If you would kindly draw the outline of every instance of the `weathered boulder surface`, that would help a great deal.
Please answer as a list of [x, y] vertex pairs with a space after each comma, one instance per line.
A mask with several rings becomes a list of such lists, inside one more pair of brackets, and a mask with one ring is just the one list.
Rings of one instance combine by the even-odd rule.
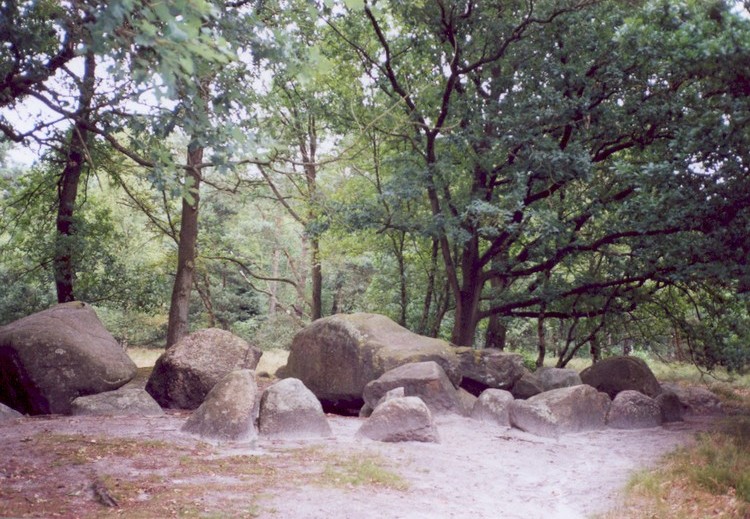
[[583, 370], [580, 374], [581, 379], [584, 383], [606, 393], [613, 399], [619, 391], [632, 390], [638, 391], [652, 398], [657, 396], [661, 391], [661, 387], [657, 380], [645, 361], [636, 357], [628, 356], [617, 356], [602, 360]]
[[514, 385], [511, 390], [513, 396], [518, 399], [527, 399], [540, 393], [544, 392], [544, 387], [536, 374], [529, 371], [525, 370], [522, 376]]
[[71, 405], [71, 415], [132, 415], [149, 416], [165, 414], [163, 410], [159, 405], [144, 389], [132, 387], [122, 387], [117, 390], [75, 398]]
[[407, 441], [430, 442], [439, 442], [439, 435], [428, 406], [418, 397], [409, 396], [401, 398], [390, 398], [385, 401], [374, 410], [370, 418], [365, 421], [357, 432], [357, 436], [383, 442], [403, 442]]
[[509, 408], [514, 399], [512, 395], [509, 391], [497, 389], [486, 389], [479, 397], [475, 403], [471, 413], [471, 418], [484, 422], [488, 422], [507, 427], [510, 426]]
[[163, 408], [194, 409], [199, 406], [216, 383], [232, 371], [244, 369], [255, 369], [262, 354], [261, 350], [229, 332], [224, 330], [212, 328], [194, 332], [178, 341], [158, 358], [145, 388]]
[[255, 424], [255, 414], [254, 410], [258, 389], [253, 371], [246, 369], [234, 371], [228, 374], [211, 389], [203, 402], [193, 413], [182, 427], [183, 431], [214, 440], [239, 441], [250, 441], [256, 439], [258, 434]]
[[661, 387], [665, 390], [675, 393], [682, 405], [685, 414], [697, 416], [704, 415], [722, 414], [723, 412], [721, 401], [718, 396], [706, 388], [694, 386], [684, 387], [677, 384], [666, 383]]
[[454, 385], [458, 386], [461, 378], [458, 361], [453, 347], [447, 342], [414, 334], [385, 316], [363, 313], [356, 313], [351, 315], [339, 314], [317, 320], [298, 333], [292, 343], [287, 365], [282, 371], [284, 377], [299, 378], [322, 402], [324, 409], [354, 415], [363, 404], [362, 392], [367, 384], [393, 368], [409, 363], [425, 361], [435, 361], [443, 368]]
[[394, 368], [366, 385], [363, 392], [364, 401], [374, 409], [387, 392], [396, 388], [403, 388], [405, 396], [419, 396], [432, 413], [449, 413], [464, 414], [464, 407], [458, 391], [439, 364], [433, 361], [410, 363]]
[[478, 397], [464, 389], [460, 387], [458, 390], [458, 397], [461, 404], [461, 410], [460, 414], [466, 416], [470, 416]]
[[527, 432], [541, 436], [552, 437], [557, 437], [561, 434], [603, 429], [606, 424], [606, 418], [611, 402], [607, 395], [588, 385], [579, 385], [570, 387], [557, 389], [539, 394], [526, 400], [514, 400], [510, 405], [509, 413], [511, 425]]
[[523, 364], [523, 357], [519, 354], [505, 352], [497, 349], [490, 348], [478, 350], [467, 347], [454, 348], [460, 362], [459, 369], [462, 376], [461, 387], [478, 397], [484, 390], [489, 388], [510, 390], [526, 371]]
[[374, 409], [374, 408], [389, 399], [398, 398], [402, 398], [406, 396], [405, 391], [403, 387], [399, 387], [390, 390], [373, 406], [372, 406], [366, 402], [362, 407], [359, 412], [359, 417], [364, 418], [370, 417]]
[[125, 384], [135, 376], [138, 368], [104, 327], [91, 306], [81, 302], [72, 302], [58, 305], [18, 320], [0, 328], [0, 401], [16, 410], [26, 414], [69, 414], [73, 398], [114, 390]]
[[398, 398], [402, 398], [406, 396], [404, 387], [397, 387], [386, 392], [386, 394], [379, 400], [375, 406], [376, 407], [382, 403], [390, 399]]
[[298, 379], [288, 378], [269, 386], [263, 394], [260, 403], [259, 430], [261, 435], [274, 438], [297, 439], [328, 437], [333, 434], [320, 403], [313, 393]]
[[569, 387], [582, 384], [582, 381], [577, 371], [572, 369], [544, 367], [537, 370], [535, 373], [542, 386], [544, 391], [548, 391], [564, 387]]
[[670, 390], [663, 390], [654, 400], [659, 404], [661, 411], [662, 421], [666, 423], [673, 422], [683, 421], [683, 417], [685, 408], [676, 393]]
[[0, 404], [0, 421], [18, 418], [23, 417], [23, 415], [17, 411], [1, 403]]
[[620, 429], [639, 429], [657, 427], [662, 424], [662, 412], [658, 403], [653, 399], [637, 391], [631, 390], [625, 390], [618, 393], [612, 402], [607, 418], [607, 423], [610, 427]]

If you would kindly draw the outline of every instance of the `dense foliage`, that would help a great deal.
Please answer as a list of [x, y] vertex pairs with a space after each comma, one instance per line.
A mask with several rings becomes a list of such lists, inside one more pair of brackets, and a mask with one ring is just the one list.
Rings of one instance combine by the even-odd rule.
[[[7, 285], [0, 302], [3, 323], [54, 302], [52, 289], [99, 304], [111, 316], [159, 315], [194, 326], [220, 326], [251, 336], [283, 313], [299, 323], [335, 312], [384, 312], [412, 330], [479, 347], [533, 347], [540, 363], [552, 351], [562, 365], [585, 351], [595, 357], [638, 347], [712, 367], [742, 369], [750, 363], [749, 267], [750, 193], [749, 174], [750, 13], [737, 3], [691, 1], [375, 1], [181, 2], [142, 4], [123, 2], [1, 2], [0, 129], [5, 138], [39, 153], [33, 166], [3, 162], [0, 276]], [[64, 187], [77, 182], [72, 199]]]

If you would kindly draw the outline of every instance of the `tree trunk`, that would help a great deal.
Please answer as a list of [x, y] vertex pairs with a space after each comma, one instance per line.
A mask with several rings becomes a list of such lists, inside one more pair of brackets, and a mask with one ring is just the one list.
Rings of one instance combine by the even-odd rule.
[[592, 335], [590, 339], [590, 352], [593, 364], [597, 363], [601, 358], [601, 351], [598, 339], [596, 335]]
[[341, 301], [343, 285], [344, 285], [344, 281], [341, 275], [339, 274], [336, 279], [332, 297], [331, 314], [334, 315], [339, 313]]
[[312, 283], [311, 306], [311, 320], [314, 321], [322, 317], [322, 270], [320, 256], [319, 240], [317, 236], [310, 239], [311, 251], [311, 279]]
[[[507, 327], [499, 315], [490, 315], [485, 338], [485, 347], [504, 350], [506, 345]], [[496, 277], [492, 277], [490, 281], [493, 292], [498, 293], [504, 290], [508, 285]], [[493, 268], [497, 267], [498, 259], [493, 261]]]
[[78, 119], [73, 126], [67, 153], [65, 166], [58, 184], [58, 205], [56, 219], [56, 228], [57, 232], [53, 265], [58, 303], [62, 303], [75, 300], [74, 285], [76, 267], [73, 254], [75, 246], [73, 239], [76, 232], [74, 221], [74, 215], [79, 183], [84, 164], [87, 158], [88, 125], [91, 119], [91, 106], [94, 93], [96, 61], [92, 51], [88, 51], [85, 57], [83, 81], [80, 86], [79, 105], [76, 115]]
[[405, 233], [401, 232], [398, 238], [392, 234], [389, 234], [395, 258], [397, 262], [399, 282], [399, 315], [398, 322], [401, 326], [406, 327], [407, 323], [408, 293], [406, 275], [406, 268], [404, 256], [404, 245]]
[[493, 315], [489, 319], [486, 335], [485, 346], [487, 348], [493, 348], [501, 350], [504, 350], [506, 343], [507, 328], [497, 315]]
[[435, 282], [437, 270], [437, 264], [439, 249], [439, 244], [437, 240], [433, 238], [430, 265], [428, 273], [427, 285], [425, 293], [422, 314], [417, 331], [420, 334], [427, 334], [429, 318], [435, 293]]
[[429, 336], [435, 338], [439, 336], [440, 331], [444, 317], [448, 310], [450, 295], [450, 290], [446, 285], [440, 294], [436, 297], [436, 308], [435, 317]]
[[462, 290], [456, 304], [454, 325], [451, 338], [451, 342], [458, 346], [472, 346], [478, 322], [479, 298], [477, 291], [466, 291]]
[[[211, 284], [210, 277], [207, 271], [203, 269], [200, 278], [194, 278], [194, 286], [202, 302], [208, 316], [208, 321], [207, 325], [210, 329], [216, 327], [218, 320], [213, 307], [213, 302], [211, 292]], [[200, 284], [202, 279], [203, 286]]]
[[[277, 296], [279, 281], [271, 281], [269, 284], [269, 303], [268, 312], [269, 316], [275, 315], [277, 310], [278, 300]], [[281, 252], [275, 244], [272, 256], [272, 277], [275, 278], [279, 277], [280, 256]]]
[[539, 368], [543, 366], [546, 353], [546, 342], [544, 322], [545, 320], [544, 313], [543, 309], [537, 320], [538, 349], [538, 356], [536, 360], [536, 367]]
[[[315, 222], [319, 215], [317, 187], [317, 166], [316, 162], [317, 146], [317, 132], [316, 119], [314, 115], [308, 114], [306, 120], [306, 126], [304, 136], [300, 135], [299, 140], [299, 149], [303, 159], [307, 188], [308, 204], [307, 225]], [[319, 231], [315, 230], [314, 234], [310, 235], [311, 255], [311, 320], [314, 321], [322, 317], [322, 268], [320, 254], [320, 244]]]
[[679, 362], [685, 362], [687, 358], [684, 351], [683, 346], [681, 335], [679, 330], [675, 326], [674, 333], [674, 337], [673, 337], [675, 349], [675, 359]]
[[481, 268], [479, 264], [479, 253], [478, 240], [475, 236], [465, 244], [461, 259], [461, 270], [462, 278], [459, 292], [456, 298], [455, 318], [451, 341], [454, 345], [463, 346], [472, 346], [479, 319], [480, 307], [480, 298], [482, 290]]
[[191, 144], [188, 149], [185, 177], [186, 186], [189, 190], [189, 196], [186, 194], [182, 201], [182, 215], [179, 236], [177, 270], [171, 298], [167, 338], [167, 349], [189, 333], [189, 306], [195, 268], [196, 248], [198, 233], [198, 214], [200, 195], [200, 171], [197, 165], [202, 163], [204, 150], [202, 146]]

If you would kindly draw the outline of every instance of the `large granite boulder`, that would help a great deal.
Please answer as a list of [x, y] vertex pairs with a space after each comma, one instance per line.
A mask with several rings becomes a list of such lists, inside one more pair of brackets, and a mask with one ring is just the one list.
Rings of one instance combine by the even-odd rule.
[[324, 409], [347, 414], [356, 414], [363, 404], [362, 392], [367, 384], [393, 368], [413, 362], [435, 361], [443, 368], [454, 385], [458, 386], [461, 377], [454, 349], [448, 342], [417, 335], [402, 327], [387, 317], [375, 314], [358, 313], [349, 315], [339, 314], [317, 320], [298, 333], [292, 343], [287, 365], [278, 376], [299, 378], [322, 402]]
[[257, 438], [258, 434], [255, 424], [255, 406], [258, 389], [253, 370], [243, 369], [229, 373], [211, 389], [202, 404], [196, 409], [183, 426], [182, 430], [211, 440], [228, 441], [251, 441]]
[[511, 425], [517, 428], [539, 436], [556, 437], [566, 433], [572, 433], [590, 430], [597, 430], [605, 428], [607, 415], [611, 402], [607, 395], [588, 385], [579, 385], [554, 390], [542, 393], [525, 400], [514, 400], [510, 405], [509, 413]]
[[653, 399], [637, 391], [631, 390], [625, 390], [618, 393], [612, 402], [607, 418], [607, 422], [610, 427], [620, 429], [639, 429], [657, 427], [662, 424], [662, 411], [658, 403]]
[[544, 387], [541, 381], [537, 375], [527, 370], [525, 370], [522, 376], [514, 385], [510, 390], [515, 399], [527, 399], [540, 393], [544, 392]]
[[398, 387], [388, 391], [378, 402], [372, 405], [366, 402], [360, 410], [359, 415], [360, 418], [367, 418], [371, 416], [374, 408], [383, 403], [387, 400], [395, 398], [402, 398], [406, 396], [405, 391], [403, 387]]
[[159, 405], [144, 389], [133, 387], [122, 387], [117, 390], [75, 398], [71, 405], [71, 415], [124, 415], [147, 416], [161, 415], [165, 413]]
[[558, 389], [564, 387], [569, 387], [582, 384], [582, 381], [577, 371], [571, 369], [547, 367], [543, 367], [538, 369], [535, 373], [543, 388], [543, 391], [550, 391], [554, 389]]
[[583, 370], [580, 374], [581, 379], [584, 383], [606, 393], [613, 399], [619, 391], [634, 390], [653, 398], [661, 392], [661, 386], [644, 360], [630, 356], [617, 356], [602, 360]]
[[262, 353], [259, 348], [251, 345], [241, 338], [225, 330], [212, 328], [197, 331], [183, 338], [168, 349], [158, 358], [145, 388], [163, 408], [194, 409], [199, 406], [216, 383], [232, 371], [244, 369], [255, 370]]
[[0, 401], [24, 414], [66, 414], [70, 412], [72, 401], [77, 397], [115, 390], [136, 376], [137, 367], [102, 324], [91, 306], [81, 302], [72, 302], [59, 305], [18, 320], [0, 328]]
[[654, 399], [659, 406], [661, 410], [662, 421], [666, 423], [683, 421], [684, 420], [683, 416], [685, 411], [685, 407], [675, 392], [668, 390], [664, 390]]
[[332, 431], [324, 413], [321, 404], [312, 392], [304, 386], [300, 379], [288, 378], [269, 386], [263, 394], [260, 402], [259, 429], [261, 435], [273, 438], [286, 439], [302, 439], [328, 437], [332, 436]]
[[356, 434], [357, 436], [383, 442], [402, 442], [406, 441], [429, 442], [439, 442], [439, 435], [428, 406], [418, 397], [407, 397], [400, 398], [389, 398], [375, 408], [372, 414], [362, 425]]
[[391, 390], [398, 388], [403, 388], [405, 396], [419, 396], [432, 412], [438, 414], [449, 413], [464, 414], [464, 406], [457, 389], [449, 379], [439, 364], [433, 361], [420, 362], [406, 364], [388, 371], [378, 378], [365, 386], [363, 393], [364, 400], [370, 407], [375, 408], [380, 400]]
[[666, 383], [662, 385], [663, 390], [673, 392], [679, 400], [686, 415], [691, 415], [696, 416], [721, 414], [724, 413], [720, 398], [711, 391], [703, 387], [693, 386], [684, 387], [677, 384]]
[[479, 397], [473, 407], [471, 414], [471, 418], [484, 422], [492, 423], [506, 427], [510, 426], [510, 421], [509, 410], [514, 398], [509, 391], [497, 389], [486, 389]]
[[1, 403], [0, 404], [0, 421], [14, 419], [23, 417], [23, 415], [17, 411]]
[[462, 407], [461, 414], [466, 416], [470, 415], [478, 398], [478, 397], [464, 389], [461, 386], [458, 390], [458, 397]]
[[510, 353], [491, 348], [478, 350], [468, 347], [462, 347], [454, 349], [460, 362], [459, 369], [462, 376], [461, 387], [478, 397], [487, 388], [510, 390], [526, 371], [523, 364], [523, 358], [520, 354]]

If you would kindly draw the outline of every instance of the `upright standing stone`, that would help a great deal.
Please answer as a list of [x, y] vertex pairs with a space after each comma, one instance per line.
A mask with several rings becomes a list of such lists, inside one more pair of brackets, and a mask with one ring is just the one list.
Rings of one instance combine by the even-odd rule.
[[556, 437], [564, 434], [605, 428], [607, 415], [611, 402], [608, 396], [587, 385], [579, 385], [552, 390], [533, 396], [526, 400], [514, 400], [510, 405], [509, 413], [511, 425], [522, 430], [541, 436]]
[[506, 427], [510, 426], [510, 421], [509, 412], [510, 406], [514, 399], [512, 395], [509, 391], [497, 389], [488, 389], [483, 392], [475, 403], [471, 413], [471, 418], [481, 421], [495, 424]]
[[232, 371], [243, 369], [255, 369], [262, 354], [259, 348], [251, 345], [243, 339], [227, 331], [213, 328], [197, 331], [183, 338], [167, 350], [158, 358], [145, 388], [163, 408], [194, 409], [198, 407], [215, 384]]
[[202, 404], [196, 409], [183, 426], [183, 431], [199, 435], [208, 439], [230, 441], [250, 441], [256, 439], [258, 435], [255, 425], [255, 405], [258, 389], [254, 374], [251, 370], [238, 370], [228, 374], [212, 388]]
[[607, 422], [610, 427], [620, 429], [639, 429], [657, 427], [662, 424], [662, 412], [658, 403], [653, 399], [637, 391], [631, 390], [626, 390], [618, 393], [614, 399], [608, 413]]
[[428, 407], [419, 397], [408, 397], [388, 399], [376, 407], [372, 414], [358, 430], [357, 436], [383, 442], [403, 442], [407, 441], [428, 442], [439, 442], [439, 435]]
[[602, 360], [583, 370], [580, 374], [581, 380], [586, 384], [606, 393], [613, 399], [619, 392], [626, 390], [636, 390], [654, 399], [661, 391], [661, 387], [653, 373], [645, 362], [640, 358], [629, 356], [618, 356]]
[[268, 387], [262, 396], [260, 404], [259, 426], [260, 434], [267, 437], [289, 439], [302, 439], [328, 437], [332, 434], [331, 429], [320, 403], [313, 393], [306, 388], [299, 379], [287, 378]]

